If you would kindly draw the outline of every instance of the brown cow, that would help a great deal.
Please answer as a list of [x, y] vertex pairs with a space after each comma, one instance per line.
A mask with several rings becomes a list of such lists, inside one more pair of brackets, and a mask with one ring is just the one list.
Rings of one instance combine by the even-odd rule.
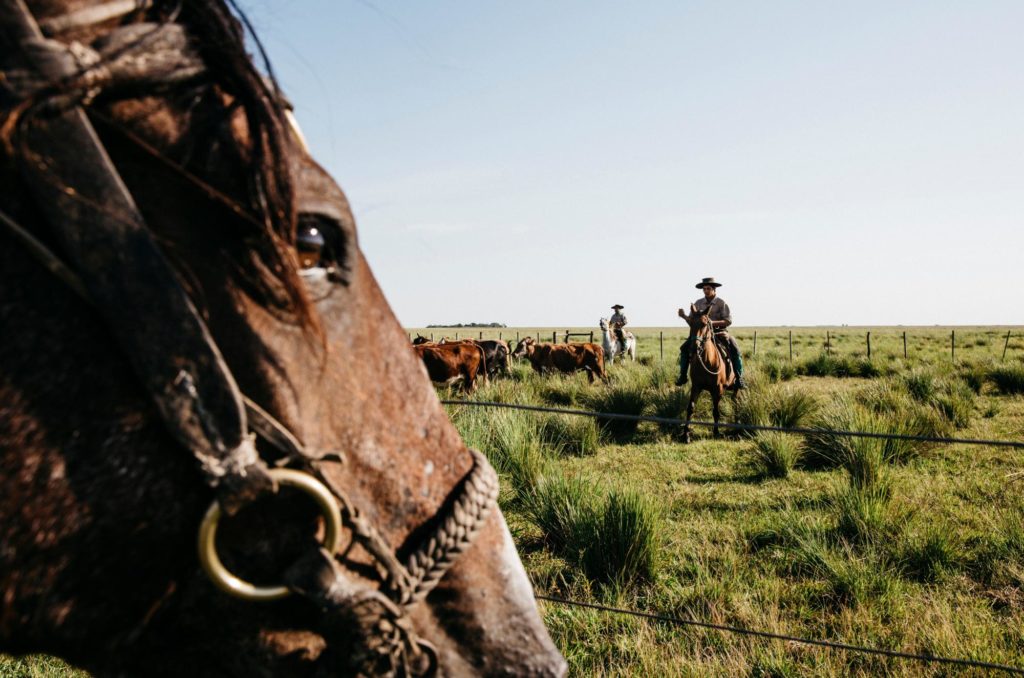
[[423, 362], [432, 381], [451, 385], [461, 379], [464, 392], [469, 393], [473, 391], [477, 377], [482, 376], [485, 383], [487, 382], [487, 366], [484, 351], [474, 343], [459, 343], [437, 344], [428, 343], [413, 345], [414, 350]]
[[516, 357], [526, 356], [530, 361], [533, 368], [537, 373], [555, 370], [568, 373], [586, 369], [590, 383], [593, 383], [595, 375], [606, 381], [607, 377], [604, 367], [604, 349], [596, 343], [570, 343], [566, 344], [538, 343], [531, 337], [526, 337], [520, 341], [512, 355]]
[[[472, 343], [484, 350], [487, 366], [487, 377], [493, 379], [499, 374], [508, 375], [510, 367], [510, 356], [511, 350], [508, 343], [503, 340], [488, 340], [466, 339], [453, 340], [446, 338], [442, 338], [439, 344], [444, 345], [456, 343]], [[418, 341], [419, 337], [412, 343], [424, 343]]]

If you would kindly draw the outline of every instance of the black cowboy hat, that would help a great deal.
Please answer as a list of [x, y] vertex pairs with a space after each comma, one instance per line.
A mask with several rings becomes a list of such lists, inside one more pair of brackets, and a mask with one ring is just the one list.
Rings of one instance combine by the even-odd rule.
[[623, 309], [624, 307], [624, 306], [617, 304], [610, 307], [613, 309]]
[[696, 285], [696, 289], [701, 289], [705, 286], [711, 286], [715, 288], [721, 287], [723, 285], [715, 281], [713, 277], [704, 277], [701, 282]]

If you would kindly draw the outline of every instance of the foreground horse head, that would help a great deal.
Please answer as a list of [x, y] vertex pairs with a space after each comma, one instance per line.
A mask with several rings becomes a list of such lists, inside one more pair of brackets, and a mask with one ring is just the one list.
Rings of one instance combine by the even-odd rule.
[[[566, 669], [540, 620], [525, 573], [493, 497], [492, 477], [483, 458], [468, 451], [449, 422], [358, 247], [352, 215], [341, 189], [294, 143], [276, 96], [247, 61], [238, 24], [220, 1], [200, 0], [125, 14], [124, 3], [30, 2], [28, 8], [55, 43], [27, 37], [20, 0], [1, 0], [0, 46], [3, 71], [0, 185], [0, 405], [0, 651], [56, 653], [100, 675], [155, 675], [560, 674]], [[232, 515], [220, 523], [214, 551], [240, 578], [293, 593], [273, 602], [244, 601], [216, 589], [199, 564], [196, 530], [215, 499]], [[290, 466], [315, 479], [346, 520], [340, 530], [295, 492], [273, 490], [274, 464]], [[77, 171], [93, 126], [114, 170], [116, 196], [97, 200], [100, 172]], [[103, 247], [117, 241], [93, 224], [124, 225], [137, 217], [144, 229], [126, 229], [133, 248]], [[61, 229], [60, 212], [91, 227], [71, 235]], [[138, 286], [110, 283], [127, 270], [139, 270]], [[341, 544], [336, 556], [317, 546], [326, 537]], [[195, 344], [207, 356], [199, 360], [183, 347]]]

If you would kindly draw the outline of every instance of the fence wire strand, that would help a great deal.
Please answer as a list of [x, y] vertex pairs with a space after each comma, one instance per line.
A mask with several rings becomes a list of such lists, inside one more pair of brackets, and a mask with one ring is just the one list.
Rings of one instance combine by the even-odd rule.
[[714, 422], [631, 414], [600, 412], [595, 411], [498, 402], [442, 399], [440, 403], [448, 405], [486, 407], [571, 415], [613, 420], [624, 420], [682, 426], [720, 427], [726, 429], [753, 431], [769, 431], [800, 434], [829, 435], [891, 440], [972, 445], [978, 445], [1024, 449], [1024, 442], [979, 439], [853, 431], [807, 427], [788, 427], [720, 422], [716, 426]]
[[544, 595], [535, 595], [537, 599], [570, 606], [574, 606], [639, 617], [681, 626], [692, 626], [748, 636], [813, 645], [843, 651], [886, 656], [902, 659], [1003, 671], [1011, 674], [1024, 675], [1024, 668], [977, 660], [947, 657], [928, 654], [919, 654], [824, 640], [820, 640], [699, 621], [640, 611], [625, 609]]

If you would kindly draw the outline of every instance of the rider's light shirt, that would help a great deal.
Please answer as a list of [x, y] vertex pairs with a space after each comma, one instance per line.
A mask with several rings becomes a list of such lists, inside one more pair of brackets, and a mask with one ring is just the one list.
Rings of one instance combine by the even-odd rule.
[[[709, 316], [712, 321], [724, 321], [724, 325], [720, 328], [716, 328], [716, 331], [722, 331], [732, 324], [731, 312], [727, 304], [719, 297], [716, 295], [710, 303], [711, 309]], [[701, 297], [695, 303], [697, 310], [702, 312], [709, 306], [709, 302], [705, 297]]]
[[626, 317], [623, 313], [617, 311], [611, 316], [610, 321], [611, 324], [618, 324], [623, 326], [627, 324], [628, 321]]

